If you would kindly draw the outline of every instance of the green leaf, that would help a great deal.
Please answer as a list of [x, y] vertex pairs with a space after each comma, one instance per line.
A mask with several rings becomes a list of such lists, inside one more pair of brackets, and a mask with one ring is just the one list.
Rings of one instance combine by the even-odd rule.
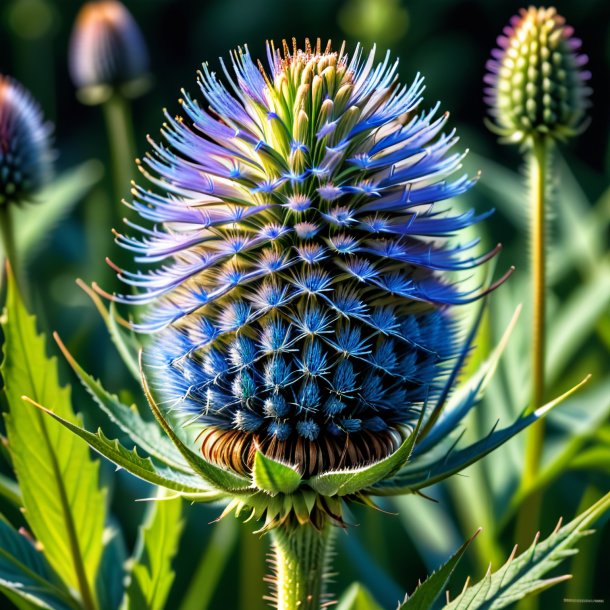
[[0, 520], [0, 590], [12, 593], [34, 607], [52, 610], [71, 610], [78, 609], [79, 605], [70, 596], [66, 590], [59, 585], [52, 583], [56, 578], [42, 555], [25, 536], [15, 531], [7, 522]]
[[494, 429], [484, 438], [462, 449], [454, 451], [452, 446], [446, 454], [429, 456], [425, 454], [412, 460], [392, 479], [385, 481], [380, 481], [374, 488], [374, 493], [381, 495], [398, 495], [422, 489], [447, 478], [477, 461], [507, 441], [519, 432], [544, 416], [553, 408], [575, 392], [588, 381], [589, 376], [567, 392], [527, 416], [522, 417], [506, 428], [499, 430]]
[[516, 547], [506, 563], [495, 573], [488, 572], [482, 580], [474, 585], [465, 588], [459, 596], [445, 606], [446, 610], [500, 609], [512, 605], [527, 595], [537, 593], [570, 577], [565, 575], [546, 579], [542, 577], [564, 560], [576, 553], [575, 544], [592, 531], [585, 529], [610, 508], [610, 492], [564, 527], [558, 527], [548, 538], [539, 543], [538, 536], [528, 550], [516, 557]]
[[31, 256], [43, 246], [53, 229], [101, 178], [103, 174], [103, 166], [98, 160], [89, 160], [65, 172], [56, 179], [38, 195], [36, 202], [20, 207], [16, 207], [13, 211], [13, 222], [16, 229], [16, 242], [22, 258]]
[[68, 586], [80, 592], [84, 608], [95, 608], [94, 583], [102, 552], [102, 542], [106, 508], [106, 495], [99, 485], [99, 463], [91, 459], [88, 449], [71, 434], [22, 400], [23, 395], [52, 406], [62, 418], [76, 426], [80, 425], [80, 419], [72, 411], [69, 388], [59, 386], [56, 358], [46, 358], [44, 337], [37, 334], [35, 320], [24, 308], [13, 280], [9, 276], [6, 310], [3, 326], [5, 341], [2, 368], [9, 411], [5, 416], [9, 445], [25, 508], [25, 517], [35, 536], [45, 548], [45, 555], [51, 566]]
[[122, 534], [118, 527], [110, 526], [104, 531], [104, 549], [97, 578], [96, 586], [101, 609], [119, 609], [124, 593], [124, 585], [127, 554]]
[[161, 489], [148, 514], [145, 524], [141, 527], [134, 557], [134, 563], [131, 573], [131, 578], [122, 607], [123, 610], [162, 610], [164, 606], [174, 578], [171, 562], [177, 550], [179, 538], [183, 528], [181, 499], [168, 499]]
[[55, 332], [54, 337], [64, 356], [86, 389], [110, 420], [128, 435], [138, 448], [165, 464], [183, 472], [191, 473], [192, 470], [181, 455], [167, 437], [162, 434], [157, 423], [145, 421], [139, 414], [135, 405], [129, 407], [121, 402], [117, 397], [107, 392], [100, 383], [83, 370], [69, 352], [57, 334]]
[[245, 477], [211, 463], [205, 460], [199, 455], [190, 450], [182, 441], [178, 436], [170, 423], [164, 416], [151, 393], [147, 380], [140, 361], [140, 367], [143, 389], [155, 418], [187, 462], [201, 477], [211, 485], [226, 491], [242, 491], [251, 488], [251, 481]]
[[91, 448], [120, 467], [124, 468], [132, 474], [152, 484], [159, 485], [178, 492], [197, 496], [200, 501], [213, 501], [223, 497], [215, 490], [211, 490], [198, 475], [181, 472], [166, 466], [151, 458], [144, 458], [138, 455], [136, 447], [131, 451], [126, 448], [116, 439], [112, 440], [105, 436], [102, 430], [98, 429], [97, 433], [93, 433], [60, 417], [55, 413], [46, 409], [40, 405], [32, 402], [33, 405], [49, 415], [60, 423], [73, 433], [87, 442]]
[[135, 379], [140, 382], [140, 374], [138, 362], [138, 353], [141, 348], [141, 346], [132, 332], [122, 327], [119, 321], [114, 303], [111, 303], [110, 309], [107, 309], [103, 301], [93, 289], [80, 279], [75, 282], [87, 295], [91, 299], [101, 316], [109, 333], [111, 339], [123, 361]]
[[[234, 519], [225, 518], [214, 524], [210, 538], [203, 548], [203, 554], [201, 558], [178, 610], [207, 610], [213, 594], [219, 582], [226, 564], [236, 544], [239, 522]], [[251, 536], [250, 532], [246, 532], [246, 536]]]
[[354, 493], [371, 486], [389, 476], [396, 471], [407, 462], [418, 434], [421, 422], [421, 418], [416, 429], [410, 433], [397, 450], [389, 456], [369, 466], [353, 469], [329, 472], [314, 476], [307, 481], [308, 485], [321, 495], [330, 496], [338, 495], [342, 496]]
[[280, 493], [289, 494], [295, 491], [299, 486], [301, 482], [301, 476], [293, 467], [286, 465], [267, 457], [261, 452], [257, 450], [255, 455], [252, 473], [254, 484], [257, 488], [273, 495]]
[[336, 610], [382, 610], [366, 588], [359, 583], [353, 583], [342, 595], [335, 607]]
[[417, 587], [412, 595], [406, 597], [404, 602], [398, 606], [398, 610], [429, 610], [434, 607], [440, 597], [446, 590], [449, 580], [461, 558], [468, 547], [481, 530], [479, 529], [471, 538], [467, 540], [445, 564], [438, 570], [432, 574], [422, 583]]

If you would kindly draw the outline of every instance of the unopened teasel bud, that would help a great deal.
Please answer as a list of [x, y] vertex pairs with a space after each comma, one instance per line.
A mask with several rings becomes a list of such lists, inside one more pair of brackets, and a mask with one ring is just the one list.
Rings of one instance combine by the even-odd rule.
[[565, 19], [557, 13], [556, 8], [537, 8], [532, 6], [515, 15], [498, 39], [499, 48], [492, 52], [492, 57], [487, 64], [488, 72], [484, 80], [489, 86], [486, 90], [486, 99], [495, 122], [491, 128], [509, 141], [522, 142], [534, 137], [548, 137], [562, 139], [575, 135], [585, 126], [585, 117], [590, 89], [586, 84], [591, 74], [583, 68], [589, 59], [578, 52], [582, 42], [573, 36], [573, 28], [565, 24]]

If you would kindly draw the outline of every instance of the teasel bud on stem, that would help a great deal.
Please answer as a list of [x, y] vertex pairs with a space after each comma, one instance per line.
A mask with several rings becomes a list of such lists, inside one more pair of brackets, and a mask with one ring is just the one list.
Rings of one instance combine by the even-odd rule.
[[[493, 121], [488, 123], [491, 130], [501, 136], [503, 141], [521, 144], [529, 164], [530, 213], [531, 217], [530, 241], [532, 282], [532, 387], [530, 413], [543, 404], [545, 390], [544, 373], [545, 366], [546, 288], [546, 248], [545, 244], [548, 190], [552, 173], [551, 160], [555, 142], [573, 137], [583, 131], [589, 123], [586, 113], [591, 90], [586, 84], [592, 75], [585, 68], [588, 56], [578, 53], [582, 42], [573, 36], [573, 30], [554, 7], [538, 8], [532, 6], [513, 17], [498, 40], [499, 48], [493, 51], [487, 66], [489, 71], [485, 78], [488, 87], [485, 91]], [[526, 442], [525, 469], [522, 484], [525, 490], [532, 485], [539, 467], [544, 436], [544, 422], [539, 422], [529, 430]], [[525, 503], [517, 525], [517, 540], [524, 544], [537, 529], [540, 507], [539, 493]]]
[[116, 200], [120, 201], [128, 191], [133, 174], [135, 151], [130, 101], [148, 90], [150, 79], [148, 72], [149, 56], [144, 38], [134, 18], [123, 4], [117, 0], [101, 0], [84, 3], [77, 16], [70, 41], [69, 64], [71, 77], [76, 87], [79, 100], [86, 104], [103, 106], [112, 158]]

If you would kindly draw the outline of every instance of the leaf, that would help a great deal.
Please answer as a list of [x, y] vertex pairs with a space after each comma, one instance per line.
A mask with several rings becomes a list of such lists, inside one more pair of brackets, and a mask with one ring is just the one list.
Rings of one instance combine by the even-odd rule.
[[359, 583], [353, 583], [343, 594], [335, 607], [336, 610], [382, 610], [382, 609], [373, 598], [366, 588], [365, 588]]
[[449, 580], [461, 558], [468, 547], [481, 530], [479, 529], [471, 538], [467, 540], [445, 564], [440, 569], [433, 573], [422, 583], [417, 587], [412, 595], [406, 597], [404, 602], [398, 606], [398, 610], [429, 610], [434, 607], [438, 599], [446, 590]]
[[119, 608], [124, 594], [124, 580], [126, 575], [125, 568], [127, 557], [125, 545], [121, 531], [116, 527], [112, 526], [105, 529], [104, 536], [104, 549], [97, 578], [96, 586], [101, 609], [115, 609]]
[[42, 247], [53, 229], [100, 179], [103, 174], [103, 166], [98, 160], [89, 160], [63, 173], [38, 195], [38, 201], [31, 204], [15, 208], [13, 221], [16, 228], [16, 242], [22, 258], [31, 256]]
[[90, 447], [120, 467], [124, 468], [132, 474], [152, 484], [159, 485], [178, 492], [197, 495], [201, 501], [213, 501], [219, 498], [218, 493], [205, 485], [203, 480], [197, 475], [180, 472], [166, 466], [151, 458], [144, 458], [138, 455], [136, 448], [130, 451], [126, 448], [116, 439], [112, 440], [105, 436], [102, 430], [98, 429], [97, 433], [93, 433], [60, 417], [55, 413], [30, 400], [30, 403], [56, 420], [77, 436], [86, 441]]
[[118, 320], [115, 306], [112, 302], [108, 310], [104, 303], [93, 289], [80, 279], [75, 282], [87, 295], [91, 299], [101, 316], [109, 333], [110, 337], [123, 361], [136, 381], [140, 382], [140, 372], [138, 362], [138, 352], [141, 347], [135, 336], [121, 326]]
[[24, 394], [36, 400], [53, 406], [64, 419], [78, 426], [81, 420], [72, 411], [69, 388], [59, 386], [56, 358], [46, 358], [44, 336], [37, 334], [35, 320], [24, 308], [13, 280], [9, 275], [5, 318], [3, 325], [5, 340], [2, 368], [9, 411], [5, 416], [9, 445], [25, 508], [25, 517], [35, 536], [45, 548], [45, 555], [51, 566], [68, 586], [80, 591], [85, 608], [95, 608], [94, 583], [102, 552], [102, 541], [106, 509], [106, 495], [99, 485], [99, 463], [91, 459], [88, 449], [69, 433], [22, 400]]
[[[237, 538], [239, 522], [234, 519], [223, 519], [213, 525], [211, 537], [203, 549], [203, 554], [193, 576], [190, 581], [188, 589], [182, 600], [179, 610], [207, 610], [214, 591], [218, 584], [226, 564], [235, 546]], [[248, 531], [247, 535], [252, 536]]]
[[454, 393], [429, 433], [415, 447], [413, 451], [413, 457], [427, 451], [449, 435], [463, 419], [481, 396], [495, 372], [501, 357], [508, 343], [521, 311], [520, 305], [515, 311], [512, 318], [501, 339], [487, 360], [483, 362], [475, 374]]
[[257, 488], [273, 495], [280, 493], [289, 494], [295, 491], [299, 486], [301, 482], [301, 475], [292, 467], [281, 463], [267, 457], [261, 452], [257, 450], [255, 455], [252, 473], [254, 484]]
[[528, 550], [516, 557], [516, 546], [506, 563], [495, 573], [488, 572], [482, 580], [476, 584], [468, 587], [468, 583], [461, 594], [445, 606], [445, 610], [467, 610], [486, 609], [493, 610], [510, 606], [527, 595], [539, 592], [568, 578], [567, 575], [544, 579], [543, 576], [564, 560], [578, 552], [573, 547], [578, 541], [591, 532], [587, 527], [610, 508], [610, 492], [592, 506], [565, 526], [560, 528], [559, 524], [553, 533], [542, 542], [538, 543], [538, 535]]
[[6, 522], [0, 519], [0, 589], [7, 592], [11, 592], [34, 607], [52, 610], [74, 610], [80, 607], [71, 597], [66, 590], [51, 582], [55, 577], [43, 556], [24, 535], [17, 532]]
[[196, 454], [187, 447], [178, 436], [172, 426], [167, 420], [153, 397], [143, 370], [140, 352], [140, 370], [143, 389], [155, 418], [187, 462], [201, 477], [211, 485], [226, 491], [236, 491], [245, 490], [251, 487], [250, 480], [242, 476], [204, 460], [200, 455]]
[[54, 337], [64, 356], [86, 389], [100, 407], [109, 418], [113, 422], [130, 437], [137, 447], [167, 465], [184, 472], [190, 473], [192, 470], [168, 438], [163, 435], [157, 423], [145, 421], [139, 414], [134, 404], [130, 407], [120, 402], [117, 397], [107, 392], [100, 383], [84, 371], [69, 352], [57, 334], [55, 332]]
[[454, 451], [452, 446], [444, 456], [429, 456], [425, 454], [412, 460], [392, 479], [381, 481], [373, 487], [372, 493], [383, 495], [398, 495], [418, 490], [438, 482], [465, 468], [500, 446], [525, 428], [541, 418], [566, 398], [572, 394], [588, 381], [588, 376], [572, 389], [527, 416], [523, 416], [506, 428], [499, 430], [494, 429], [484, 438], [462, 449]]
[[310, 478], [307, 483], [312, 489], [322, 495], [329, 496], [337, 495], [342, 496], [354, 493], [375, 484], [399, 469], [408, 460], [417, 437], [422, 420], [420, 420], [415, 430], [413, 430], [396, 451], [384, 459], [364, 467], [345, 470], [327, 472]]
[[179, 538], [183, 528], [181, 499], [168, 499], [164, 491], [160, 491], [148, 514], [145, 524], [140, 529], [130, 581], [121, 610], [162, 610], [164, 606], [174, 578], [171, 562], [177, 550]]

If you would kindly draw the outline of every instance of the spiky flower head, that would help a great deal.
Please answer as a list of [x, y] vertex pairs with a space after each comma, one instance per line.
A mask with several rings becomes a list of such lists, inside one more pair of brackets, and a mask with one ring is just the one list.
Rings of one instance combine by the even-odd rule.
[[[133, 329], [151, 335], [144, 349], [145, 370], [162, 408], [150, 397], [156, 416], [198, 472], [235, 497], [231, 506], [265, 515], [268, 528], [292, 516], [320, 524], [328, 515], [340, 521], [342, 497], [365, 499], [364, 490], [397, 471], [423, 438], [422, 455], [442, 441], [475, 401], [475, 391], [454, 415], [438, 419], [470, 343], [462, 337], [451, 308], [478, 299], [481, 290], [466, 290], [455, 283], [453, 272], [474, 268], [493, 255], [473, 256], [477, 240], [459, 244], [449, 238], [480, 219], [471, 211], [452, 215], [447, 200], [469, 189], [474, 181], [466, 176], [451, 177], [461, 166], [462, 154], [451, 151], [457, 141], [454, 131], [443, 133], [448, 115], [420, 109], [424, 82], [418, 75], [409, 87], [399, 84], [396, 61], [375, 62], [375, 50], [363, 58], [359, 46], [352, 55], [307, 43], [304, 49], [268, 46], [269, 73], [253, 62], [247, 48], [231, 54], [234, 78], [222, 63], [228, 87], [205, 64], [198, 80], [207, 108], [183, 91], [183, 116], [166, 115], [162, 143], [151, 142], [152, 150], [139, 165], [150, 185], [134, 185], [132, 207], [148, 226], [125, 221], [139, 236], [117, 235], [118, 244], [133, 252], [136, 264], [150, 270], [116, 270], [130, 290], [111, 299], [144, 309]], [[204, 459], [196, 459], [174, 430], [179, 421], [186, 422], [190, 446], [199, 445]], [[277, 493], [292, 499], [279, 501]]]
[[0, 75], [0, 205], [17, 204], [32, 200], [41, 187], [45, 185], [51, 175], [52, 155], [50, 146], [51, 126], [44, 119], [40, 106], [27, 90], [11, 77]]
[[548, 8], [531, 6], [513, 17], [498, 40], [499, 49], [494, 50], [487, 64], [488, 73], [484, 81], [490, 86], [486, 91], [486, 100], [490, 107], [490, 113], [497, 123], [490, 127], [509, 141], [520, 142], [539, 136], [561, 139], [575, 135], [585, 126], [585, 113], [589, 103], [590, 88], [586, 85], [591, 73], [583, 68], [588, 60], [586, 55], [578, 53], [582, 41], [574, 37], [572, 27], [566, 25], [565, 20], [553, 7]]
[[114, 89], [119, 88], [124, 92], [136, 94], [144, 87], [147, 81], [148, 61], [148, 51], [141, 31], [128, 9], [119, 0], [101, 0], [84, 3], [78, 14], [71, 37], [69, 59], [71, 77], [83, 100], [90, 103], [98, 103], [104, 100]]

